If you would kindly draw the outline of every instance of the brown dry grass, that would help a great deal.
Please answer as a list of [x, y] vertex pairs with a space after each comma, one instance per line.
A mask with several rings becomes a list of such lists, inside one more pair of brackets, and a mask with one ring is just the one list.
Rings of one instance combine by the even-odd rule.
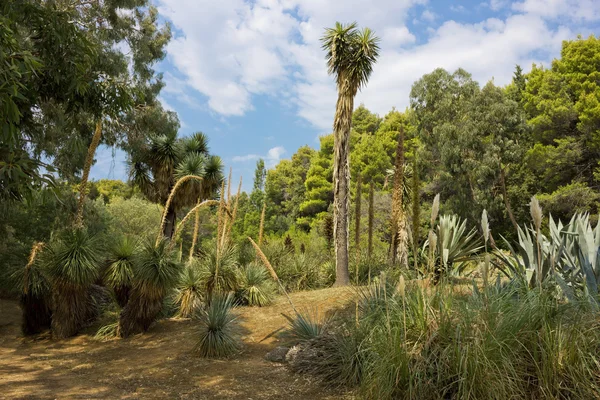
[[[281, 296], [270, 306], [262, 308], [242, 308], [238, 309], [244, 344], [243, 353], [229, 360], [205, 360], [191, 355], [194, 339], [194, 321], [169, 319], [160, 321], [153, 326], [148, 333], [127, 339], [99, 342], [87, 334], [64, 340], [49, 340], [47, 335], [25, 339], [20, 336], [20, 311], [16, 302], [0, 299], [0, 398], [21, 399], [65, 399], [100, 398], [123, 399], [139, 398], [200, 399], [322, 399], [351, 398], [349, 394], [327, 390], [306, 376], [290, 374], [283, 365], [266, 362], [263, 356], [280, 343], [274, 336], [262, 340], [274, 331], [286, 325], [286, 320], [280, 313], [291, 313], [291, 308], [286, 299]], [[333, 288], [315, 291], [295, 293], [290, 296], [298, 307], [318, 307], [324, 312], [343, 308], [353, 295], [349, 288]]]

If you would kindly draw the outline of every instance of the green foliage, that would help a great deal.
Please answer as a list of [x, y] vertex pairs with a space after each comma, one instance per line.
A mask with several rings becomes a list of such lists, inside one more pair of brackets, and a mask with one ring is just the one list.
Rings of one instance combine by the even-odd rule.
[[276, 293], [276, 288], [275, 283], [269, 275], [263, 266], [252, 262], [240, 271], [238, 280], [239, 284], [239, 288], [237, 292], [237, 296], [243, 304], [262, 307], [271, 303]]
[[111, 236], [121, 237], [126, 236], [141, 238], [148, 237], [155, 238], [160, 224], [161, 214], [162, 211], [160, 206], [149, 201], [134, 197], [127, 199], [119, 197], [114, 197], [106, 206], [106, 210], [110, 218], [109, 231]]
[[207, 306], [200, 311], [197, 317], [198, 321], [198, 341], [194, 348], [194, 353], [202, 357], [211, 358], [219, 358], [231, 356], [240, 350], [240, 345], [236, 328], [236, 317], [233, 312], [234, 304], [234, 297], [232, 293], [215, 295]]
[[550, 293], [524, 290], [517, 285], [509, 286], [495, 285], [482, 292], [476, 291], [471, 295], [460, 294], [451, 287], [426, 291], [416, 286], [409, 286], [405, 292], [389, 290], [370, 296], [373, 307], [361, 307], [358, 327], [352, 313], [326, 334], [305, 343], [303, 358], [299, 362], [299, 371], [312, 373], [335, 385], [358, 384], [358, 394], [367, 398], [389, 399], [490, 398], [506, 398], [559, 397], [567, 393], [578, 398], [593, 397], [600, 387], [600, 382], [594, 372], [598, 361], [594, 353], [584, 349], [595, 348], [598, 338], [597, 321], [589, 316], [590, 309], [578, 303], [563, 305]]

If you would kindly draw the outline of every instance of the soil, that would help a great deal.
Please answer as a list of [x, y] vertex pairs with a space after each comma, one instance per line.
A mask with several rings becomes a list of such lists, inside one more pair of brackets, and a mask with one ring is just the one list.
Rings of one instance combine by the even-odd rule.
[[[94, 338], [92, 331], [64, 340], [52, 340], [47, 333], [31, 338], [23, 338], [20, 331], [20, 311], [17, 301], [0, 300], [0, 398], [15, 399], [95, 399], [99, 398], [120, 399], [300, 399], [329, 399], [352, 398], [351, 394], [328, 389], [308, 376], [290, 373], [284, 365], [264, 360], [265, 354], [282, 343], [274, 332], [286, 326], [287, 322], [282, 313], [291, 313], [291, 308], [284, 297], [280, 297], [271, 306], [260, 308], [242, 307], [237, 310], [244, 344], [242, 353], [226, 360], [206, 360], [193, 355], [191, 351], [195, 341], [195, 322], [191, 320], [166, 319], [156, 322], [147, 333], [126, 339], [116, 339], [104, 342]], [[347, 288], [333, 288], [321, 290], [295, 293], [290, 296], [297, 308], [318, 307], [320, 313], [341, 309], [351, 300], [352, 292]]]

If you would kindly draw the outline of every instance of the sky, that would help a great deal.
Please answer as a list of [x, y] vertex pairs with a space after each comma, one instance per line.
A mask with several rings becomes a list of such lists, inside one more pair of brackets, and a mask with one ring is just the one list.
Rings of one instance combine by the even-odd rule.
[[[319, 40], [324, 30], [339, 21], [345, 23], [356, 21], [360, 27], [370, 27], [381, 39], [381, 53], [368, 84], [356, 97], [355, 106], [362, 104], [382, 117], [393, 108], [403, 110], [408, 106], [410, 89], [415, 80], [439, 67], [452, 71], [463, 67], [482, 85], [492, 79], [497, 86], [509, 83], [516, 64], [529, 72], [533, 63], [548, 66], [553, 58], [560, 57], [561, 41], [600, 33], [600, 5], [594, 0], [371, 0], [153, 0], [163, 20], [171, 23], [173, 38], [167, 47], [167, 57], [155, 67], [163, 73], [166, 85], [160, 96], [163, 106], [178, 113], [183, 137], [200, 130], [209, 136], [211, 152], [223, 158], [227, 174], [231, 166], [235, 182], [242, 176], [244, 190], [251, 190], [255, 162], [262, 157], [270, 169], [281, 159], [288, 158], [303, 144], [318, 148], [318, 137], [331, 132], [337, 97], [333, 77], [328, 76], [323, 52]], [[125, 154], [117, 149], [101, 147], [90, 175], [94, 179], [127, 179]]]

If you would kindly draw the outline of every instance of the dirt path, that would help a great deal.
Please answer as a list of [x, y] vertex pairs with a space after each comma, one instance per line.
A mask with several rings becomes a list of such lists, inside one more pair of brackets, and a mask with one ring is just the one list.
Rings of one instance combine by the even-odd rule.
[[[85, 334], [66, 340], [54, 341], [45, 336], [34, 339], [23, 339], [19, 333], [20, 311], [16, 302], [0, 300], [0, 398], [15, 399], [80, 399], [95, 398], [128, 399], [132, 398], [191, 399], [333, 399], [348, 397], [341, 393], [329, 391], [304, 376], [289, 373], [283, 365], [264, 361], [264, 355], [279, 344], [275, 336], [260, 342], [273, 331], [286, 325], [282, 312], [289, 313], [291, 308], [282, 297], [271, 306], [262, 308], [240, 308], [239, 313], [243, 332], [244, 352], [230, 360], [206, 360], [193, 356], [190, 351], [194, 343], [194, 322], [187, 320], [162, 320], [155, 324], [148, 333], [123, 340], [100, 342]], [[342, 307], [352, 295], [347, 289], [339, 288], [297, 293], [291, 295], [297, 307], [319, 307], [323, 312]]]

